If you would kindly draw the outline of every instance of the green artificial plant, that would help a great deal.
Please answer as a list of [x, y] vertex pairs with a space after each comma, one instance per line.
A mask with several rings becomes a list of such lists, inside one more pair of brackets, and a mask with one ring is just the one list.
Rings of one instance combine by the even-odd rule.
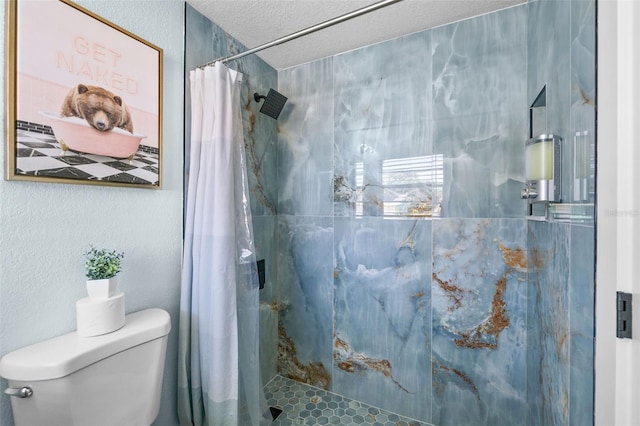
[[86, 277], [90, 280], [106, 279], [111, 278], [121, 271], [121, 265], [124, 257], [124, 253], [113, 250], [102, 249], [98, 249], [92, 246], [84, 253], [85, 259]]

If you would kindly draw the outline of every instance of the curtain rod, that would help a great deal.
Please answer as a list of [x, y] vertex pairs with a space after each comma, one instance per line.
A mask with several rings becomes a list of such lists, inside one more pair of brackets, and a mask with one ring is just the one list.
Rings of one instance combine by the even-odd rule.
[[335, 18], [323, 22], [299, 31], [245, 51], [231, 56], [220, 58], [197, 67], [202, 68], [212, 65], [217, 62], [226, 62], [238, 59], [243, 57], [260, 51], [295, 39], [312, 33], [328, 27], [345, 21], [398, 2], [403, 0], [383, 0], [378, 2], [353, 11]]

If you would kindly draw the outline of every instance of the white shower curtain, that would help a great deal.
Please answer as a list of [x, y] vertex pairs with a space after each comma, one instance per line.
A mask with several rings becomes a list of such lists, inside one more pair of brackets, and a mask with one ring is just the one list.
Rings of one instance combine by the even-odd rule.
[[179, 333], [178, 412], [181, 425], [238, 426], [266, 424], [268, 412], [261, 384], [258, 348], [259, 341], [258, 288], [247, 182], [240, 102], [241, 74], [220, 63], [190, 72], [191, 99], [191, 115], [190, 161], [186, 208]]

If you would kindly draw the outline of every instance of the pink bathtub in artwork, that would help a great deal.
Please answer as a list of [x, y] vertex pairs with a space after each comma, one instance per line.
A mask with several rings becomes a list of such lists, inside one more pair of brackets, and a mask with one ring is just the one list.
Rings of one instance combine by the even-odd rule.
[[129, 132], [118, 127], [106, 132], [99, 131], [90, 126], [85, 120], [77, 117], [62, 117], [57, 114], [46, 112], [40, 112], [40, 114], [48, 118], [47, 123], [51, 125], [55, 136], [61, 146], [63, 151], [72, 150], [90, 154], [95, 154], [118, 158], [132, 158], [138, 149], [140, 143], [146, 136]]

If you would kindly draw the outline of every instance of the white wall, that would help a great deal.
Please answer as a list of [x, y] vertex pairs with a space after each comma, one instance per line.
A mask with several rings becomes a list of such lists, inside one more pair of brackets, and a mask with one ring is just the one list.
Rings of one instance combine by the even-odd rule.
[[[640, 425], [640, 388], [636, 385], [640, 379], [640, 323], [637, 318], [640, 311], [640, 208], [640, 152], [637, 138], [640, 133], [640, 86], [637, 82], [640, 74], [640, 2], [633, 0], [599, 0], [598, 5], [598, 149], [597, 189], [598, 201], [596, 296], [596, 394], [595, 417], [596, 425], [608, 426], [615, 425], [623, 426]], [[635, 313], [633, 339], [617, 339], [615, 335], [616, 317], [615, 304], [616, 290], [633, 293]]]
[[[165, 308], [171, 313], [173, 329], [169, 343], [161, 412], [157, 424], [176, 425], [175, 404], [177, 349], [177, 330], [182, 242], [183, 173], [183, 77], [184, 3], [178, 0], [152, 1], [132, 1], [82, 0], [77, 3], [163, 49], [164, 53], [163, 153], [162, 190], [25, 182], [0, 180], [0, 355], [29, 344], [75, 330], [75, 301], [85, 296], [82, 252], [92, 243], [125, 251], [124, 271], [119, 275], [120, 287], [125, 292], [127, 313], [151, 307]], [[2, 394], [0, 401], [0, 426], [12, 425], [9, 398]], [[4, 128], [6, 98], [3, 90], [0, 96], [1, 119]], [[2, 24], [5, 28], [6, 2], [1, 2]], [[5, 173], [5, 149], [0, 154], [3, 177]], [[6, 78], [3, 66], [0, 72], [3, 83]], [[4, 59], [4, 44], [0, 48]], [[2, 381], [3, 390], [7, 381]]]

